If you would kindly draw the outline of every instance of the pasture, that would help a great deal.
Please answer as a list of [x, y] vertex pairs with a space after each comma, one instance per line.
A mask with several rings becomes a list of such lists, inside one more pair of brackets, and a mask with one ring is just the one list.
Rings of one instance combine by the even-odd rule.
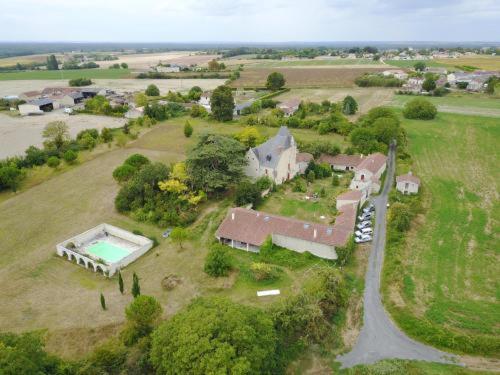
[[376, 72], [383, 71], [385, 68], [367, 68], [353, 67], [349, 68], [337, 67], [323, 67], [295, 68], [291, 67], [285, 68], [259, 68], [249, 67], [244, 69], [241, 73], [241, 77], [230, 84], [230, 86], [238, 88], [253, 87], [264, 87], [269, 74], [276, 71], [282, 73], [286, 80], [286, 87], [293, 88], [330, 87], [352, 87], [356, 78], [367, 72]]
[[[200, 217], [190, 229], [192, 239], [181, 249], [169, 240], [161, 239], [161, 229], [151, 225], [137, 222], [116, 212], [114, 208], [114, 198], [120, 186], [112, 179], [112, 171], [133, 153], [141, 153], [154, 160], [169, 164], [184, 159], [187, 148], [194, 144], [198, 135], [205, 131], [229, 134], [242, 130], [242, 126], [234, 123], [222, 124], [193, 119], [194, 135], [190, 139], [183, 136], [184, 117], [156, 125], [135, 141], [122, 148], [104, 149], [92, 159], [68, 169], [29, 189], [13, 195], [0, 203], [0, 281], [2, 285], [0, 311], [0, 329], [19, 332], [36, 329], [48, 329], [48, 349], [69, 358], [81, 357], [98, 343], [117, 332], [124, 319], [124, 309], [132, 299], [130, 292], [132, 275], [135, 271], [140, 279], [142, 293], [155, 296], [165, 308], [165, 316], [170, 316], [197, 296], [210, 294], [225, 295], [247, 304], [263, 305], [289, 295], [299, 289], [310, 267], [315, 267], [316, 261], [301, 262], [296, 268], [290, 269], [283, 265], [283, 276], [274, 282], [258, 283], [250, 279], [247, 266], [255, 256], [234, 249], [235, 263], [239, 269], [226, 278], [212, 279], [202, 272], [207, 245], [230, 203], [225, 200], [204, 205]], [[122, 296], [119, 291], [116, 278], [106, 279], [55, 255], [55, 244], [102, 222], [110, 223], [128, 230], [140, 229], [144, 234], [160, 239], [160, 245], [123, 270], [126, 293]], [[162, 278], [174, 273], [181, 278], [181, 284], [171, 291], [166, 291], [161, 287]], [[282, 297], [257, 299], [256, 290], [275, 287], [281, 289]], [[317, 135], [314, 131], [298, 129], [294, 133], [298, 139], [309, 140], [316, 139]], [[103, 312], [98, 301], [101, 291], [105, 296], [108, 309]], [[332, 136], [326, 138], [343, 143], [342, 137]], [[266, 134], [274, 134], [278, 129], [266, 128]]]
[[[464, 353], [498, 357], [500, 309], [499, 298], [500, 292], [498, 280], [500, 269], [498, 261], [500, 245], [499, 237], [500, 209], [499, 193], [500, 173], [498, 167], [500, 132], [497, 119], [439, 113], [437, 119], [430, 121], [404, 120], [404, 126], [408, 133], [409, 152], [413, 161], [413, 170], [422, 180], [424, 213], [417, 217], [404, 246], [386, 254], [383, 291], [386, 304], [396, 322], [410, 335], [420, 340], [445, 349]], [[409, 168], [400, 166], [400, 172]]]
[[500, 56], [480, 55], [475, 56], [467, 56], [461, 57], [454, 59], [439, 59], [435, 61], [441, 64], [457, 68], [461, 66], [471, 66], [476, 67], [483, 70], [493, 70], [500, 71]]

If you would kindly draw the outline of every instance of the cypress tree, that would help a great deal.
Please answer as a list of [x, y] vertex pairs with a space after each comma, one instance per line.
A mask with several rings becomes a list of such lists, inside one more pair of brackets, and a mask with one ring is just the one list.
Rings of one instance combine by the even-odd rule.
[[106, 310], [106, 304], [104, 295], [101, 292], [100, 296], [100, 300], [101, 306], [103, 310]]
[[135, 298], [141, 294], [140, 289], [139, 279], [135, 272], [134, 271], [133, 278], [133, 283], [131, 292], [134, 297]]
[[120, 271], [118, 274], [118, 279], [119, 289], [122, 295], [124, 292], [124, 284], [123, 279]]

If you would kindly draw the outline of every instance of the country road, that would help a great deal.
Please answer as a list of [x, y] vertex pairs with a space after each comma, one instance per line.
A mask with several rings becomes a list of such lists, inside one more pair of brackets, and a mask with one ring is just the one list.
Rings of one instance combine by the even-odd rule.
[[342, 368], [346, 368], [361, 364], [371, 364], [381, 360], [394, 358], [403, 359], [409, 359], [447, 363], [456, 363], [456, 357], [417, 342], [405, 335], [392, 321], [382, 305], [380, 291], [381, 272], [383, 264], [386, 233], [386, 216], [388, 196], [393, 183], [395, 170], [395, 147], [391, 147], [388, 159], [386, 177], [382, 192], [374, 201], [376, 212], [376, 221], [373, 242], [365, 282], [363, 327], [352, 351], [338, 357], [337, 360], [342, 363]]

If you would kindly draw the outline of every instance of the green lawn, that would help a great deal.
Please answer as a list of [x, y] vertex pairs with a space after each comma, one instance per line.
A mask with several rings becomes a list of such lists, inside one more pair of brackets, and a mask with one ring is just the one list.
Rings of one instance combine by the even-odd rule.
[[384, 360], [371, 365], [359, 365], [349, 369], [342, 370], [338, 373], [346, 375], [365, 375], [388, 374], [401, 374], [424, 375], [447, 375], [490, 374], [490, 372], [482, 371], [475, 371], [454, 365], [449, 365], [419, 361], [395, 360]]
[[386, 64], [402, 68], [413, 68], [414, 66], [417, 62], [421, 62], [425, 63], [426, 66], [431, 67], [445, 67], [450, 68], [449, 66], [439, 62], [432, 60], [422, 60], [424, 61], [416, 60], [383, 60]]
[[404, 120], [404, 126], [408, 133], [409, 151], [413, 160], [413, 170], [422, 180], [422, 190], [425, 214], [417, 219], [404, 248], [387, 252], [384, 273], [384, 298], [390, 311], [398, 324], [412, 336], [444, 349], [473, 354], [498, 357], [500, 353], [500, 285], [499, 281], [500, 269], [498, 258], [500, 254], [499, 228], [500, 216], [500, 202], [498, 198], [500, 171], [498, 167], [500, 134], [499, 119], [439, 113], [437, 119], [430, 121]]
[[261, 67], [265, 68], [276, 67], [295, 67], [320, 66], [324, 67], [333, 66], [356, 65], [381, 65], [380, 62], [369, 59], [339, 59], [331, 60], [311, 59], [306, 60], [295, 60], [291, 61], [269, 60], [260, 60], [255, 63], [249, 63], [246, 65], [250, 65], [253, 67]]
[[[465, 107], [470, 108], [474, 108], [495, 109], [500, 110], [500, 98], [496, 97], [473, 93], [454, 93], [441, 97], [426, 97], [426, 99], [437, 105], [463, 108]], [[408, 95], [395, 95], [393, 98], [392, 104], [398, 106], [402, 106], [407, 102], [415, 98], [414, 96]]]
[[56, 70], [48, 71], [48, 70], [13, 72], [7, 72], [0, 73], [0, 80], [48, 80], [71, 79], [83, 77], [93, 79], [110, 79], [131, 78], [131, 71], [128, 69], [81, 69], [77, 70]]

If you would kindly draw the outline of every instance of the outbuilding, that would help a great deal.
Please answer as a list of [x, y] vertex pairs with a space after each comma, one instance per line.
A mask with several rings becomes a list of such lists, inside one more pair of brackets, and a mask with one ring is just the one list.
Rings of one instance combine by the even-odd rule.
[[54, 108], [54, 104], [53, 100], [45, 98], [37, 99], [24, 104], [19, 105], [19, 111], [21, 115], [26, 116], [26, 115], [41, 114], [52, 111]]
[[408, 174], [401, 175], [396, 177], [396, 189], [404, 194], [414, 194], [418, 193], [419, 188], [420, 184], [420, 179], [412, 174], [411, 170]]

